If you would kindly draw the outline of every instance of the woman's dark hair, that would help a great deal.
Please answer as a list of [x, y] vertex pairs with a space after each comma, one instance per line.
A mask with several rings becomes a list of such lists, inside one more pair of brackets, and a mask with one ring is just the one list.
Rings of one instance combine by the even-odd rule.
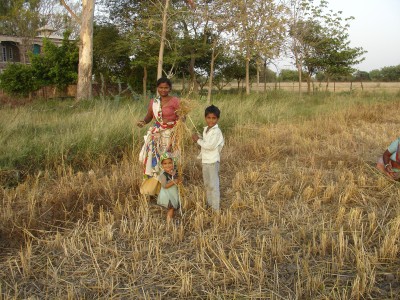
[[167, 83], [169, 86], [171, 90], [172, 88], [172, 84], [171, 80], [165, 77], [162, 77], [158, 79], [157, 82], [157, 87], [162, 83]]
[[219, 108], [213, 105], [209, 106], [205, 109], [205, 117], [209, 114], [211, 113], [215, 115], [218, 118], [220, 118], [220, 112]]

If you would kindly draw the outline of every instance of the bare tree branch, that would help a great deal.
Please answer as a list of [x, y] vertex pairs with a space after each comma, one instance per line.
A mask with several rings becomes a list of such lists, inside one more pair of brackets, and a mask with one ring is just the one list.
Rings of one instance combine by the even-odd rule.
[[60, 4], [64, 6], [66, 9], [77, 22], [79, 23], [81, 22], [80, 18], [76, 15], [65, 1], [66, 0], [60, 0]]

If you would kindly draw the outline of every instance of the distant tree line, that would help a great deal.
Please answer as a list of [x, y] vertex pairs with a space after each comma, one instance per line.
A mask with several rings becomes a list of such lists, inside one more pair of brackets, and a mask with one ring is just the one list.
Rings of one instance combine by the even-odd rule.
[[[395, 66], [390, 66], [370, 71], [371, 72], [356, 70], [354, 73], [343, 76], [337, 76], [329, 77], [323, 72], [319, 72], [314, 75], [314, 80], [319, 81], [325, 81], [329, 79], [333, 81], [341, 82], [352, 81], [363, 81], [386, 82], [400, 82], [400, 65]], [[295, 70], [286, 69], [282, 69], [277, 77], [277, 81], [290, 82], [298, 81], [298, 72]], [[307, 74], [303, 74], [303, 78], [305, 78]], [[306, 79], [303, 80], [306, 81]]]
[[[93, 79], [104, 87], [108, 85], [125, 85], [135, 92], [145, 95], [147, 91], [154, 91], [154, 83], [159, 75], [160, 45], [165, 43], [162, 60], [162, 75], [170, 77], [179, 78], [186, 90], [196, 93], [206, 88], [211, 94], [211, 89], [223, 89], [228, 83], [235, 82], [249, 93], [251, 85], [277, 81], [298, 81], [300, 92], [302, 83], [306, 81], [309, 92], [312, 80], [338, 81], [352, 79], [378, 80], [383, 81], [399, 80], [398, 67], [387, 67], [367, 73], [356, 70], [352, 67], [363, 60], [365, 52], [362, 48], [349, 46], [348, 27], [352, 18], [342, 18], [342, 12], [329, 11], [326, 0], [317, 5], [311, 0], [297, 0], [282, 2], [271, 0], [176, 0], [172, 1], [98, 0], [96, 4], [97, 11], [93, 26], [93, 66], [89, 80]], [[25, 94], [46, 84], [64, 88], [66, 84], [78, 82], [78, 43], [71, 40], [76, 40], [83, 26], [79, 22], [84, 14], [84, 2], [76, 0], [63, 1], [57, 0], [4, 0], [0, 6], [0, 33], [9, 35], [34, 36], [36, 29], [49, 23], [61, 32], [73, 32], [65, 39], [61, 49], [55, 49], [47, 40], [41, 54], [36, 57], [31, 53], [32, 65], [23, 67], [12, 65], [0, 76], [0, 87], [15, 94]], [[278, 75], [270, 69], [283, 54], [291, 56], [295, 70], [281, 70]], [[24, 80], [31, 78], [30, 84], [20, 85], [19, 80], [25, 71]]]
[[376, 69], [369, 72], [364, 72], [360, 71], [356, 72], [354, 76], [358, 79], [360, 80], [369, 81], [378, 81], [387, 82], [400, 81], [400, 65], [396, 65], [398, 66], [390, 66], [384, 67], [380, 69]]

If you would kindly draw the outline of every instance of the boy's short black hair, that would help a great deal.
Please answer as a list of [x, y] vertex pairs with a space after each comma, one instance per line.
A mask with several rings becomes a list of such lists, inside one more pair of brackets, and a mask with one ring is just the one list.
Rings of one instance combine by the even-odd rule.
[[205, 109], [205, 117], [209, 114], [211, 113], [215, 115], [219, 120], [220, 116], [220, 112], [219, 108], [213, 105], [209, 106]]
[[169, 86], [171, 90], [172, 88], [172, 84], [171, 80], [165, 77], [162, 77], [157, 80], [157, 86], [156, 84], [157, 88], [161, 83], [167, 83]]

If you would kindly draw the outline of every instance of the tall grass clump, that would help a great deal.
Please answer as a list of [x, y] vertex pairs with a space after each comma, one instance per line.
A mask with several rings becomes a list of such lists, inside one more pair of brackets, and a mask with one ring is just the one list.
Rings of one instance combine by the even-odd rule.
[[[221, 212], [216, 214], [207, 209], [202, 185], [201, 164], [196, 159], [199, 148], [184, 139], [182, 202], [182, 211], [173, 223], [165, 223], [165, 212], [138, 191], [142, 177], [138, 156], [144, 131], [137, 130], [133, 123], [146, 109], [145, 103], [120, 103], [118, 107], [105, 103], [90, 104], [61, 112], [57, 109], [33, 124], [65, 122], [68, 128], [63, 134], [74, 136], [74, 130], [87, 139], [84, 143], [94, 143], [88, 133], [99, 136], [106, 131], [105, 145], [114, 131], [126, 132], [131, 145], [122, 149], [122, 156], [111, 160], [93, 158], [90, 169], [77, 170], [71, 165], [54, 161], [13, 186], [0, 188], [1, 207], [0, 214], [0, 288], [4, 299], [107, 299], [111, 298], [124, 299], [397, 299], [400, 292], [400, 224], [400, 183], [389, 180], [373, 168], [377, 158], [398, 133], [399, 97], [376, 97], [370, 94], [322, 94], [314, 96], [267, 95], [256, 94], [246, 97], [228, 95], [214, 100], [222, 111], [220, 123], [226, 141], [221, 160]], [[207, 104], [201, 99], [192, 99], [195, 103], [186, 122], [187, 127], [193, 130], [192, 121], [199, 130], [204, 124], [204, 108]], [[98, 153], [106, 157], [110, 148], [97, 152], [94, 145], [87, 145], [84, 153]], [[33, 108], [25, 107], [20, 113], [35, 115]], [[83, 124], [81, 132], [73, 126], [77, 123]], [[81, 155], [81, 151], [70, 151], [68, 155]], [[6, 115], [19, 112], [8, 110]]]
[[[75, 104], [69, 101], [68, 105], [64, 102], [58, 106], [54, 103], [43, 103], [13, 109], [5, 108], [0, 110], [2, 133], [0, 139], [0, 166], [2, 170], [15, 170], [19, 172], [31, 174], [44, 169], [52, 170], [59, 165], [71, 166], [78, 171], [90, 168], [99, 160], [103, 159], [108, 162], [117, 162], [132, 146], [132, 129], [135, 122], [143, 112], [145, 106], [141, 103], [135, 102], [126, 103], [116, 106], [112, 102], [102, 101], [96, 101], [89, 103]], [[134, 139], [142, 135], [138, 132], [134, 131]]]

